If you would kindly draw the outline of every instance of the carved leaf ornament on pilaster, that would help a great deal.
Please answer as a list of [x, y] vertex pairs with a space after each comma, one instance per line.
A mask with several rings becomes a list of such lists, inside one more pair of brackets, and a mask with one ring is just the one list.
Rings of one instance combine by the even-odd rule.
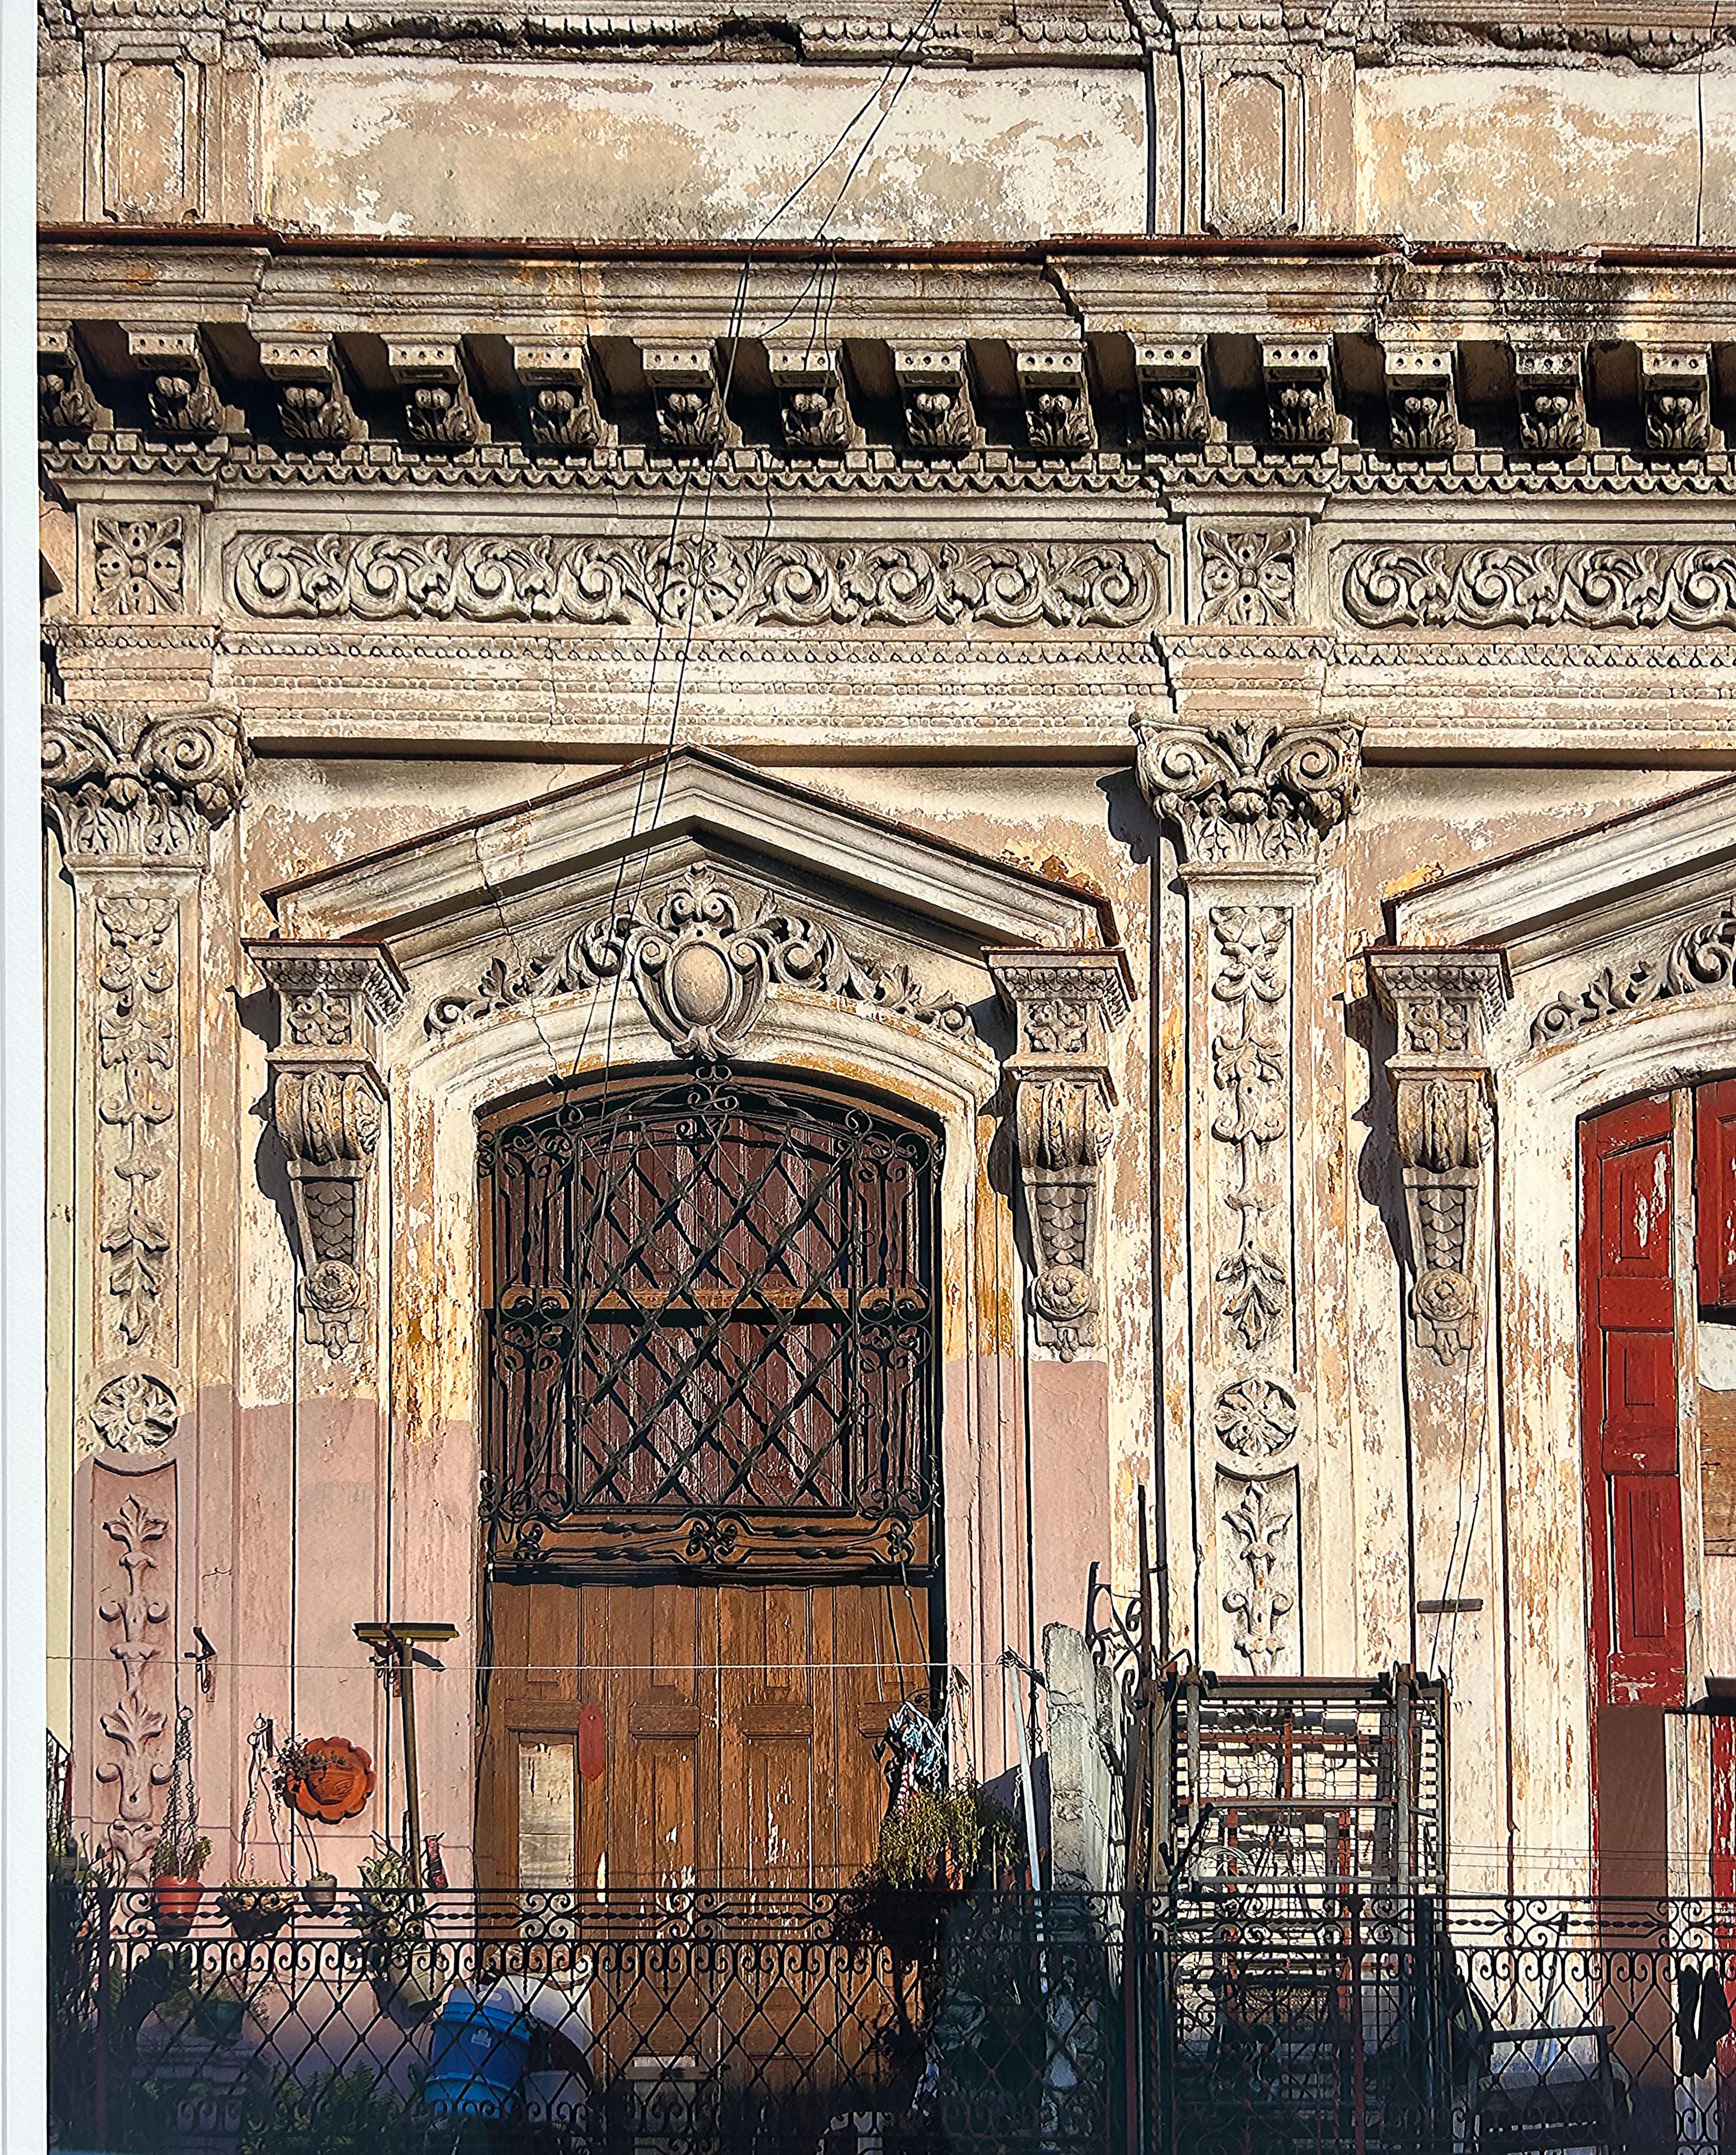
[[1212, 1081], [1224, 1101], [1211, 1123], [1211, 1135], [1231, 1149], [1237, 1165], [1228, 1200], [1238, 1219], [1237, 1246], [1216, 1269], [1224, 1316], [1245, 1351], [1252, 1354], [1264, 1345], [1287, 1318], [1290, 1282], [1281, 1236], [1273, 1233], [1270, 1219], [1281, 1201], [1265, 1167], [1268, 1151], [1287, 1139], [1289, 1130], [1288, 1048], [1282, 1026], [1269, 1013], [1288, 996], [1288, 915], [1275, 906], [1213, 908], [1208, 923], [1220, 958], [1210, 992], [1227, 1010], [1227, 1025], [1211, 1039]]
[[634, 989], [647, 1016], [681, 1057], [725, 1060], [751, 1031], [774, 985], [801, 988], [962, 1037], [970, 1026], [967, 1013], [954, 998], [925, 991], [901, 965], [884, 968], [849, 950], [834, 929], [784, 909], [774, 897], [737, 889], [699, 864], [660, 895], [641, 898], [630, 910], [586, 920], [559, 950], [536, 951], [518, 965], [497, 956], [469, 992], [443, 994], [427, 1011], [426, 1028], [435, 1036], [542, 998], [586, 990], [621, 978]]
[[[120, 1672], [119, 1695], [99, 1714], [98, 1727], [109, 1748], [95, 1761], [95, 1779], [115, 1790], [116, 1809], [106, 1836], [130, 1871], [140, 1871], [156, 1834], [152, 1817], [155, 1791], [170, 1779], [170, 1762], [160, 1754], [169, 1715], [154, 1678], [156, 1666], [173, 1646], [169, 1599], [155, 1590], [156, 1583], [172, 1584], [172, 1468], [165, 1469], [119, 1484], [113, 1510], [100, 1521], [116, 1582], [97, 1602], [97, 1617], [106, 1630], [109, 1655]], [[101, 1507], [103, 1487], [115, 1487], [115, 1477], [105, 1475], [93, 1490]]]

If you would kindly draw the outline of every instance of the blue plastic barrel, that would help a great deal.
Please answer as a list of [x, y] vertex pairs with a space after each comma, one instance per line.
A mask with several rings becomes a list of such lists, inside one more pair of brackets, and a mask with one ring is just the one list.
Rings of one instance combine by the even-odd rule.
[[438, 2116], [499, 2117], [517, 2107], [528, 2063], [531, 2030], [525, 2015], [514, 2003], [481, 1997], [460, 1986], [451, 1992], [433, 2030], [429, 2072], [424, 2085], [424, 2099]]

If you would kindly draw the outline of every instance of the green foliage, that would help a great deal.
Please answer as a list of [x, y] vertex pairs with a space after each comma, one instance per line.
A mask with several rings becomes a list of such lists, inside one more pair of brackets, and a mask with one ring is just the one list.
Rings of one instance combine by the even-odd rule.
[[198, 1879], [211, 1852], [211, 1841], [188, 1825], [177, 1823], [166, 1825], [156, 1844], [152, 1861], [152, 1876]]
[[945, 1791], [912, 1789], [883, 1822], [875, 1857], [866, 1876], [872, 1884], [896, 1890], [963, 1889], [1017, 1857], [1019, 1836], [1013, 1815], [970, 1782]]
[[382, 1847], [358, 1866], [358, 1886], [348, 1910], [349, 1921], [365, 1935], [380, 1956], [391, 1960], [407, 1958], [413, 1948], [426, 1943], [430, 1925], [427, 1908], [417, 1888], [408, 1858], [390, 1847]]
[[422, 2117], [406, 2107], [366, 2067], [334, 2072], [305, 2085], [286, 2077], [254, 2097], [248, 2104], [238, 2142], [238, 2155], [410, 2155], [425, 2139]]

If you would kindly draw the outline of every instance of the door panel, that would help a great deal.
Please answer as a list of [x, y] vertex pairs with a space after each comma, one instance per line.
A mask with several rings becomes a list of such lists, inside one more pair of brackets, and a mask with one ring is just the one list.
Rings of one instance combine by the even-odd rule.
[[[493, 1587], [497, 1652], [485, 1732], [479, 1850], [487, 1883], [505, 1887], [554, 1876], [550, 1801], [520, 1815], [526, 1745], [566, 1747], [540, 1768], [540, 1794], [559, 1771], [572, 1792], [573, 1879], [581, 1891], [609, 1886], [818, 1886], [848, 1881], [873, 1856], [887, 1794], [875, 1744], [903, 1697], [929, 1707], [932, 1678], [926, 1595], [885, 1584], [688, 1585], [499, 1582]], [[567, 1657], [562, 1667], [507, 1659], [520, 1638]], [[593, 1778], [576, 1770], [585, 1722], [602, 1722], [583, 1748], [601, 1753], [602, 1770]]]
[[1725, 1080], [1697, 1088], [1695, 1190], [1698, 1300], [1703, 1308], [1736, 1312], [1736, 1080]]
[[1641, 1100], [1587, 1121], [1581, 1128], [1581, 1385], [1596, 1700], [1605, 1706], [1680, 1705], [1684, 1700], [1686, 1669], [1683, 1559], [1677, 1445], [1670, 1101], [1662, 1098]]

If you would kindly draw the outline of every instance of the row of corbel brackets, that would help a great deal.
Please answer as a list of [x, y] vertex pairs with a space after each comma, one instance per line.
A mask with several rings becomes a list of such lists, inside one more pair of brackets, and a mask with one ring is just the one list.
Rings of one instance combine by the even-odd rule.
[[551, 453], [581, 453], [632, 443], [702, 458], [757, 443], [807, 455], [844, 455], [873, 441], [935, 458], [966, 455], [994, 443], [1045, 458], [1076, 458], [1105, 445], [1185, 453], [1230, 440], [1305, 456], [1354, 439], [1406, 456], [1436, 459], [1485, 448], [1558, 459], [1610, 446], [1677, 458], [1721, 449], [1719, 376], [1736, 350], [1687, 346], [1266, 337], [1239, 333], [1156, 340], [1124, 331], [1030, 345], [961, 335], [917, 344], [852, 336], [826, 345], [805, 335], [659, 343], [623, 335], [540, 342], [497, 333], [411, 341], [358, 333], [315, 335], [124, 330], [113, 324], [62, 323], [41, 332], [38, 365], [41, 425], [56, 438], [116, 426], [183, 442], [255, 438], [330, 452], [375, 438], [441, 453], [518, 439]]

